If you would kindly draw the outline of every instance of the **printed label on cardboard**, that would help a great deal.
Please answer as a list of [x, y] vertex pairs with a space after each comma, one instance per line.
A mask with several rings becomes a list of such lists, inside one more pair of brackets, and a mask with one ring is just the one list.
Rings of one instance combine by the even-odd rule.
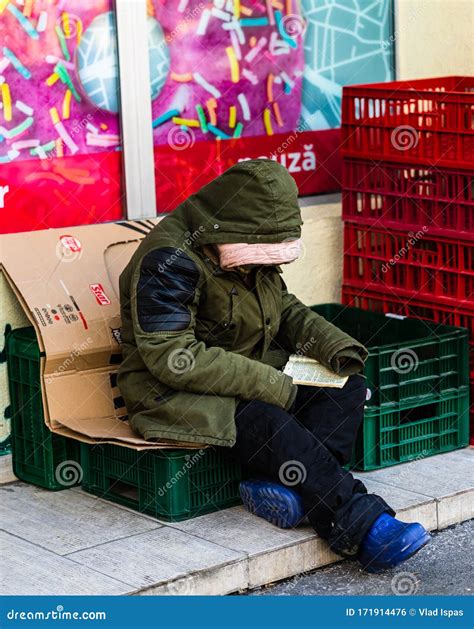
[[117, 342], [118, 346], [122, 344], [122, 332], [121, 328], [110, 328], [113, 339]]
[[103, 306], [111, 304], [111, 300], [107, 296], [101, 284], [92, 284], [88, 286], [94, 294], [99, 305]]
[[80, 241], [76, 238], [71, 235], [61, 235], [60, 240], [61, 244], [67, 249], [74, 253], [78, 253], [82, 251], [82, 247]]

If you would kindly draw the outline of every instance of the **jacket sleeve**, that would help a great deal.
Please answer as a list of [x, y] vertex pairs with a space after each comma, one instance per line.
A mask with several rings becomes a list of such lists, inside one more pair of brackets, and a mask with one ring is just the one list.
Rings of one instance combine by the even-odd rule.
[[283, 282], [283, 303], [280, 326], [276, 341], [291, 352], [301, 351], [304, 355], [317, 360], [340, 375], [347, 376], [362, 371], [368, 354], [367, 349], [360, 343], [306, 306], [293, 295], [288, 293]]
[[297, 388], [290, 377], [270, 366], [218, 347], [210, 347], [196, 339], [194, 330], [197, 309], [201, 293], [202, 279], [198, 265], [186, 252], [168, 247], [153, 250], [143, 257], [132, 278], [131, 295], [131, 308], [135, 339], [141, 356], [147, 368], [158, 381], [174, 389], [196, 393], [235, 397], [247, 400], [259, 400], [286, 408], [290, 407], [296, 395]]

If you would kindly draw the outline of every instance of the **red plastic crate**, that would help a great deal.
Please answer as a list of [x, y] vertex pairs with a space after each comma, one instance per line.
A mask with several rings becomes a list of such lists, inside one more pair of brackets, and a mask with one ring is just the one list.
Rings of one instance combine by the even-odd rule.
[[380, 312], [403, 316], [429, 320], [437, 323], [467, 328], [470, 332], [471, 337], [470, 350], [471, 358], [474, 351], [474, 312], [461, 306], [455, 307], [415, 297], [408, 299], [400, 295], [394, 290], [389, 293], [382, 291], [361, 289], [356, 286], [345, 284], [342, 289], [342, 303], [375, 312]]
[[360, 159], [346, 158], [343, 162], [343, 219], [394, 229], [416, 230], [423, 226], [427, 227], [430, 234], [474, 240], [474, 171], [447, 169], [440, 169], [430, 166], [423, 167], [416, 164], [399, 164]]
[[474, 77], [447, 76], [438, 78], [349, 86], [343, 88], [342, 111], [342, 155], [374, 159], [471, 169], [474, 165]]
[[390, 231], [386, 229], [346, 222], [344, 226], [344, 283], [370, 290], [374, 289], [387, 291], [396, 290], [398, 294], [409, 299], [414, 296], [429, 299], [434, 297], [437, 303], [442, 302], [458, 307], [460, 301], [463, 308], [474, 309], [474, 241], [470, 242], [433, 235], [421, 229], [416, 232]]

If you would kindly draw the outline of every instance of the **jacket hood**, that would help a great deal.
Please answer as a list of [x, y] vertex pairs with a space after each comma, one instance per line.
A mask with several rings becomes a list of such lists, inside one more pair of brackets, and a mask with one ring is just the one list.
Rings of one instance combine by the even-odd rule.
[[176, 212], [183, 211], [187, 223], [195, 234], [199, 232], [193, 243], [194, 247], [215, 243], [275, 243], [300, 238], [302, 221], [298, 200], [298, 190], [294, 179], [285, 168], [274, 160], [264, 159], [255, 159], [237, 163], [189, 198]]

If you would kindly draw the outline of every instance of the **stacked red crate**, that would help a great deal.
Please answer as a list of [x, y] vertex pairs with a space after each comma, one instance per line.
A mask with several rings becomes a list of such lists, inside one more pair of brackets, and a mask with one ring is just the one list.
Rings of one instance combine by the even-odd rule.
[[[471, 333], [471, 401], [474, 390], [474, 77], [443, 77], [439, 78], [345, 87], [343, 91], [342, 118], [344, 254], [343, 303], [360, 307], [467, 327]], [[473, 441], [474, 415], [471, 410], [471, 442]]]

